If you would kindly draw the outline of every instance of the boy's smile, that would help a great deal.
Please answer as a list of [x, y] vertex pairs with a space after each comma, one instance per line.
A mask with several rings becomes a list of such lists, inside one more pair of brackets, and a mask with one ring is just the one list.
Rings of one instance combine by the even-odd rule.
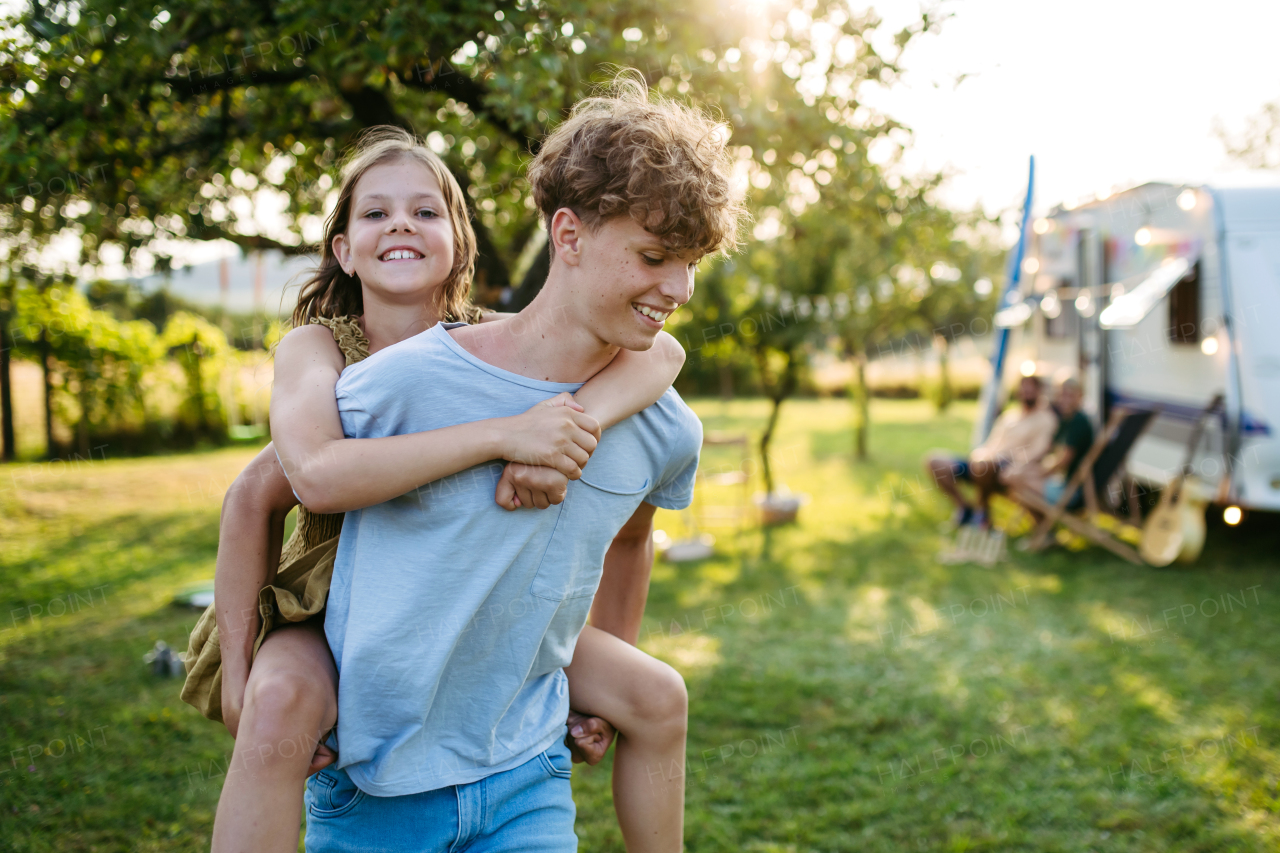
[[665, 321], [675, 309], [665, 311], [644, 304], [633, 302], [632, 307], [639, 313], [660, 329]]

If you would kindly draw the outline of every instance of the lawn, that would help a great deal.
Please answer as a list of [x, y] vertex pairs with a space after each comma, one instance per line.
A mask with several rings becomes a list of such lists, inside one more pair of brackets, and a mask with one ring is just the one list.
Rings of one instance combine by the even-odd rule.
[[[1261, 851], [1278, 849], [1280, 639], [1273, 520], [1254, 515], [1240, 530], [1211, 524], [1208, 547], [1196, 566], [1164, 570], [1132, 567], [1097, 549], [1012, 555], [994, 568], [939, 564], [948, 508], [918, 477], [920, 454], [930, 447], [964, 448], [974, 408], [962, 405], [940, 418], [922, 401], [875, 401], [870, 462], [853, 462], [846, 401], [789, 402], [774, 446], [775, 468], [792, 490], [810, 495], [797, 524], [770, 530], [703, 523], [716, 537], [716, 556], [702, 562], [656, 565], [642, 646], [684, 672], [691, 698], [686, 839], [689, 851], [795, 850]], [[0, 849], [24, 851], [205, 850], [231, 739], [177, 699], [178, 682], [151, 677], [141, 659], [158, 639], [183, 649], [196, 613], [170, 604], [177, 588], [212, 577], [220, 494], [253, 451], [236, 449], [162, 458], [0, 468], [0, 737]], [[584, 851], [623, 850], [610, 803], [607, 763], [574, 771], [579, 833]], [[768, 410], [760, 401], [697, 402], [707, 431], [757, 432]], [[701, 494], [703, 516], [738, 499], [733, 486], [709, 484]], [[704, 468], [715, 474], [737, 465], [737, 449], [723, 446], [704, 456]], [[663, 512], [658, 526], [678, 537], [692, 516]]]

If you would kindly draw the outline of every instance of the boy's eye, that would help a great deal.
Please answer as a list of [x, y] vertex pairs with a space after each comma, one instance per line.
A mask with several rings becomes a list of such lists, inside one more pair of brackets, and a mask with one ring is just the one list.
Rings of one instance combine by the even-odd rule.
[[647, 265], [654, 266], [660, 265], [663, 262], [664, 258], [660, 256], [655, 256], [647, 254], [642, 254], [642, 257]]

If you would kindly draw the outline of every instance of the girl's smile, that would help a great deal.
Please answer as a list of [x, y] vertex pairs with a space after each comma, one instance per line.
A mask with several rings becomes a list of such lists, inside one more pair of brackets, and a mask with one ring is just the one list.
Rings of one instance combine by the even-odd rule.
[[435, 176], [422, 164], [408, 156], [370, 167], [360, 178], [353, 191], [351, 213], [346, 232], [333, 237], [333, 251], [344, 271], [359, 278], [368, 299], [390, 303], [430, 302], [434, 292], [450, 275], [454, 260], [454, 236], [445, 201]]

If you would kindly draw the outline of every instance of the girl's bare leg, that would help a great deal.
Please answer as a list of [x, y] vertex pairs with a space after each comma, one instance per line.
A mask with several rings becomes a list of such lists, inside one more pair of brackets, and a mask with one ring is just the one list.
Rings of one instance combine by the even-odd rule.
[[682, 677], [675, 670], [616, 637], [588, 625], [578, 639], [572, 663], [567, 669], [571, 706], [578, 711], [607, 719], [619, 731], [613, 770], [614, 803], [628, 853], [677, 853], [682, 849], [688, 697]]
[[267, 636], [251, 668], [234, 749], [218, 805], [213, 832], [213, 853], [297, 853], [304, 782], [311, 771], [317, 740], [335, 724], [337, 711], [337, 674], [320, 619], [314, 619], [306, 623], [279, 628]]

